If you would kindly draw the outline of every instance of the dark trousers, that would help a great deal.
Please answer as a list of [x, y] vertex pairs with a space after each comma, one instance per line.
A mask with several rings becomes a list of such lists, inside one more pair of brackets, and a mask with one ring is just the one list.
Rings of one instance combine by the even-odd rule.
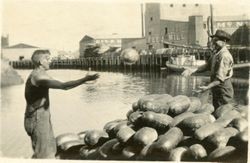
[[32, 157], [33, 158], [55, 158], [56, 150], [56, 143], [51, 123], [50, 114], [49, 110], [45, 110], [44, 108], [41, 108], [36, 111], [29, 117], [25, 117], [24, 123], [25, 129], [28, 135], [30, 136], [34, 153]]
[[216, 109], [220, 106], [225, 104], [232, 103], [234, 102], [233, 98], [234, 96], [234, 92], [232, 84], [230, 79], [228, 79], [226, 80], [222, 83], [217, 86], [216, 86], [212, 88], [213, 104], [215, 109]]

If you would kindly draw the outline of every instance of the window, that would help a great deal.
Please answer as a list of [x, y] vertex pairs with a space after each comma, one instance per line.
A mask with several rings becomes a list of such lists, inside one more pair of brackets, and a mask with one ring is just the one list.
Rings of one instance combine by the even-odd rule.
[[185, 39], [184, 33], [181, 33], [181, 38], [182, 40]]
[[170, 7], [173, 7], [175, 5], [171, 4], [170, 3]]
[[178, 34], [176, 34], [176, 40], [180, 40], [180, 38]]
[[152, 41], [150, 42], [155, 43], [155, 39], [156, 38], [152, 37]]
[[179, 28], [178, 30], [178, 26], [175, 26], [174, 29], [175, 32], [178, 32]]
[[168, 33], [168, 29], [169, 28], [165, 27], [165, 35], [169, 34]]
[[24, 59], [24, 56], [19, 56], [19, 59], [20, 61]]
[[169, 48], [169, 44], [164, 44], [164, 48]]
[[174, 34], [171, 36], [173, 37], [172, 40], [176, 40], [176, 35]]
[[157, 35], [155, 38], [155, 42], [159, 43], [157, 42], [159, 42], [159, 37]]
[[186, 7], [186, 4], [181, 5], [184, 7]]
[[149, 36], [150, 35], [153, 33], [149, 32]]
[[200, 4], [195, 4], [196, 7], [200, 6], [198, 5]]
[[153, 21], [153, 17], [150, 17], [150, 20]]
[[205, 30], [206, 28], [206, 24], [204, 22], [203, 27]]
[[169, 34], [169, 40], [173, 40], [173, 35], [171, 34]]

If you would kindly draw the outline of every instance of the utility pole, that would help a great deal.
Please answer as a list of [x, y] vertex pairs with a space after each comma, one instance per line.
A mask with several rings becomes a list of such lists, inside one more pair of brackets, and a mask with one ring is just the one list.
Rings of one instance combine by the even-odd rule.
[[144, 37], [144, 14], [143, 7], [143, 3], [141, 3], [141, 17], [142, 31], [142, 37]]
[[210, 48], [211, 48], [211, 40], [210, 36], [214, 34], [214, 25], [213, 21], [214, 23], [213, 14], [213, 7], [211, 3], [210, 5], [210, 16], [208, 16], [207, 21], [207, 30], [208, 38], [207, 47]]
[[213, 13], [213, 8], [212, 4], [210, 4], [210, 8], [211, 22], [211, 32], [212, 36], [214, 33], [214, 29], [213, 20], [214, 22]]

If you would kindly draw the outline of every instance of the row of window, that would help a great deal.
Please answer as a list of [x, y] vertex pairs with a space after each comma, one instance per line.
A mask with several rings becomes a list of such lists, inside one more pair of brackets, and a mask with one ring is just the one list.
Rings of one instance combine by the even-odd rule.
[[149, 37], [147, 38], [147, 42], [156, 43], [163, 42], [164, 40], [173, 41], [177, 41], [186, 39], [184, 34], [182, 33], [178, 34], [180, 33], [175, 33], [177, 34], [169, 34], [164, 36], [158, 37], [159, 36]]
[[[174, 4], [170, 4], [170, 7], [174, 7]], [[186, 7], [186, 4], [182, 4], [182, 7]], [[195, 4], [195, 7], [198, 7], [199, 5], [200, 4]]]
[[121, 43], [121, 40], [119, 39], [102, 39], [98, 40], [98, 39], [94, 41], [97, 43]]
[[164, 37], [162, 36], [163, 37], [159, 37], [155, 36], [157, 37], [148, 37], [147, 40], [148, 43], [156, 43], [163, 42], [164, 41]]
[[237, 28], [245, 24], [248, 25], [250, 25], [250, 21], [244, 21], [246, 22], [242, 21], [229, 21], [225, 22], [216, 22], [216, 27], [219, 28]]
[[[176, 27], [174, 28], [173, 28], [172, 32], [173, 30], [176, 34], [177, 32], [180, 33], [180, 28]], [[168, 33], [168, 29], [169, 28], [165, 27], [165, 35], [169, 34]], [[205, 23], [203, 25], [203, 29], [207, 29], [205, 28], [207, 27]], [[148, 35], [152, 35], [152, 32], [150, 31], [149, 30]], [[170, 34], [171, 34], [171, 33], [170, 32]]]
[[[206, 28], [206, 24], [204, 22], [203, 27], [205, 30]], [[168, 30], [166, 26], [165, 31], [166, 34]], [[174, 28], [175, 31], [179, 31], [178, 28]], [[153, 17], [150, 17], [150, 20], [153, 21]], [[236, 22], [236, 24], [239, 24], [239, 22]], [[231, 23], [233, 22], [229, 22], [227, 23]], [[250, 24], [249, 21], [248, 23]]]
[[[177, 31], [176, 33], [172, 32], [168, 33], [168, 31], [166, 27], [165, 30], [165, 37], [164, 35], [165, 39], [170, 40], [181, 40], [185, 39], [185, 37], [184, 33], [179, 31], [180, 32]], [[148, 34], [150, 37], [152, 34], [151, 30]]]
[[170, 33], [172, 34], [165, 35], [165, 38], [168, 40], [172, 40], [170, 41], [175, 40], [184, 40], [185, 39], [185, 35], [182, 33]]

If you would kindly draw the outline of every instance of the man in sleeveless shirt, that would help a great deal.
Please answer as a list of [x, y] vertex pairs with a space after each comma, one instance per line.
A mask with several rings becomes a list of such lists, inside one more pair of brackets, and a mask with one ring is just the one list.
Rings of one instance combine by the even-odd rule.
[[215, 34], [215, 35], [210, 36], [212, 39], [212, 49], [214, 53], [206, 64], [201, 66], [196, 69], [186, 69], [181, 75], [188, 76], [195, 72], [203, 72], [209, 70], [210, 70], [210, 83], [206, 86], [201, 86], [199, 92], [203, 92], [207, 90], [211, 89], [213, 98], [213, 104], [215, 108], [215, 109], [222, 105], [229, 103], [232, 103], [233, 101], [234, 92], [232, 84], [230, 80], [233, 74], [233, 60], [232, 56], [226, 47], [226, 43], [230, 40], [230, 35], [224, 31], [220, 30], [217, 30]]
[[51, 123], [50, 114], [49, 88], [55, 89], [59, 89], [66, 90], [71, 89], [80, 85], [88, 81], [95, 80], [100, 76], [98, 74], [88, 75], [80, 79], [66, 82], [62, 82], [54, 79], [45, 72], [49, 69], [50, 59], [50, 52], [47, 50], [36, 50], [33, 54], [31, 59], [35, 67], [29, 76], [26, 82], [25, 91], [26, 107], [24, 124], [26, 132], [30, 136], [34, 153], [32, 158], [55, 158], [56, 150], [56, 143]]

